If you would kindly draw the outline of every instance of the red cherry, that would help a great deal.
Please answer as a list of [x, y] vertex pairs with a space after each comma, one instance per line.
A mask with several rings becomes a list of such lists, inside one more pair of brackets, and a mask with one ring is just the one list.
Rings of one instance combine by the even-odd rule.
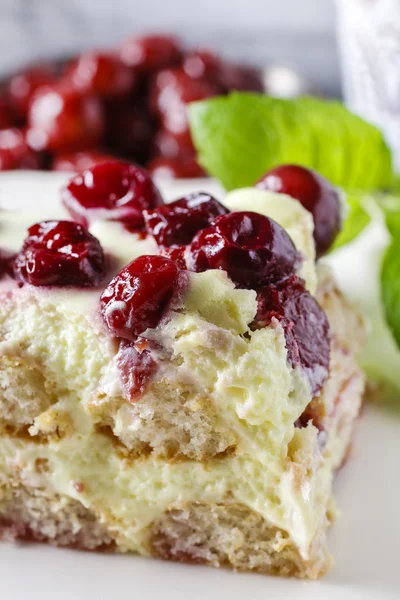
[[144, 223], [143, 210], [155, 208], [163, 202], [159, 191], [146, 171], [137, 165], [116, 161], [98, 164], [74, 177], [62, 191], [62, 202], [74, 219], [85, 226], [97, 220], [121, 221], [131, 231], [142, 227]]
[[186, 53], [183, 63], [183, 70], [192, 78], [198, 79], [205, 78], [211, 81], [218, 81], [219, 73], [221, 66], [221, 61], [218, 55], [213, 51], [209, 49], [198, 49], [197, 51]]
[[94, 146], [99, 143], [103, 135], [104, 123], [103, 110], [99, 100], [95, 97], [85, 95], [74, 89], [64, 80], [52, 86], [44, 86], [38, 89], [34, 95], [29, 109], [27, 138], [30, 146], [37, 150], [63, 151], [63, 152], [83, 150]]
[[41, 64], [30, 67], [11, 76], [7, 85], [7, 92], [12, 106], [15, 113], [21, 119], [25, 120], [27, 116], [31, 99], [32, 99], [34, 92], [41, 86], [55, 83], [56, 77], [54, 71], [49, 65]]
[[141, 37], [134, 37], [127, 40], [121, 45], [120, 56], [122, 61], [127, 65], [143, 72], [153, 71], [179, 63], [181, 59], [181, 50], [179, 42], [174, 36], [150, 35]]
[[143, 341], [140, 337], [136, 343], [121, 339], [118, 354], [117, 352], [116, 362], [120, 375], [124, 391], [126, 396], [130, 402], [134, 402], [143, 394], [157, 370], [157, 364], [148, 348], [143, 348]]
[[153, 139], [152, 148], [154, 158], [168, 158], [175, 159], [190, 155], [191, 156], [195, 156], [195, 150], [189, 130], [187, 128], [182, 134], [175, 134], [163, 128], [156, 133]]
[[153, 135], [154, 125], [152, 118], [145, 109], [141, 108], [125, 102], [126, 103], [109, 103], [106, 112], [106, 141], [107, 145], [120, 154], [142, 160], [148, 158], [151, 140]]
[[187, 270], [186, 257], [187, 246], [173, 246], [171, 247], [164, 247], [160, 249], [161, 255], [169, 258], [176, 263], [178, 267], [182, 270]]
[[262, 93], [264, 92], [264, 85], [262, 79], [261, 72], [257, 69], [247, 66], [235, 65], [224, 61], [221, 64], [218, 75], [218, 82], [224, 91], [228, 92], [232, 90], [243, 91], [252, 91]]
[[103, 292], [100, 299], [100, 310], [107, 327], [114, 336], [128, 340], [133, 341], [148, 328], [154, 328], [160, 321], [174, 293], [177, 289], [180, 271], [177, 265], [171, 260], [162, 256], [141, 256], [122, 269], [114, 278]]
[[158, 179], [175, 179], [180, 178], [184, 179], [197, 178], [206, 176], [205, 172], [193, 157], [189, 156], [188, 157], [168, 158], [157, 158], [151, 161], [147, 165], [147, 169], [151, 176]]
[[199, 232], [194, 239], [190, 247], [190, 257], [188, 266], [195, 271], [205, 271], [209, 269], [220, 269], [226, 271], [234, 283], [241, 287], [257, 289], [267, 284], [281, 280], [294, 272], [300, 263], [300, 257], [286, 231], [272, 219], [253, 212], [235, 212], [215, 218], [212, 226]]
[[333, 243], [341, 227], [340, 200], [338, 191], [329, 181], [314, 171], [298, 165], [281, 165], [271, 170], [260, 179], [256, 186], [257, 188], [287, 194], [298, 200], [314, 217], [314, 237], [316, 245], [317, 258], [326, 253]]
[[84, 93], [96, 95], [106, 98], [113, 98], [126, 96], [133, 91], [136, 83], [136, 77], [132, 70], [128, 67], [116, 56], [110, 53], [91, 51], [87, 51], [79, 56], [67, 69], [66, 75], [74, 87]]
[[25, 136], [21, 130], [14, 128], [0, 130], [0, 170], [29, 169], [36, 169], [40, 168], [40, 157], [29, 148], [25, 140]]
[[113, 156], [109, 154], [104, 154], [97, 151], [93, 150], [89, 151], [61, 154], [55, 155], [52, 165], [52, 170], [57, 171], [61, 171], [80, 172], [89, 169], [94, 166], [105, 162], [109, 162], [114, 160]]
[[99, 241], [80, 225], [71, 221], [43, 221], [30, 227], [21, 252], [15, 258], [13, 267], [15, 278], [20, 281], [29, 283], [35, 286], [71, 286], [88, 287], [97, 286], [105, 275], [105, 261], [103, 251]]
[[156, 114], [160, 117], [163, 127], [174, 134], [180, 134], [184, 133], [188, 130], [187, 119], [187, 109], [186, 105], [191, 102], [203, 99], [217, 95], [220, 90], [216, 85], [203, 79], [193, 79], [181, 68], [165, 69], [157, 73], [151, 84], [150, 95], [150, 99], [151, 105]]
[[151, 211], [144, 211], [144, 218], [147, 231], [153, 236], [159, 246], [185, 245], [190, 243], [197, 232], [208, 227], [217, 216], [226, 214], [230, 211], [209, 194], [205, 192], [195, 192], [173, 202], [169, 204], [165, 204]]
[[0, 129], [10, 128], [16, 124], [15, 116], [11, 108], [10, 102], [7, 96], [3, 95], [4, 96], [0, 96]]
[[258, 313], [251, 328], [255, 329], [273, 324], [274, 319], [280, 322], [285, 332], [288, 359], [293, 367], [300, 365], [309, 380], [313, 396], [319, 392], [327, 379], [330, 359], [330, 345], [329, 324], [325, 313], [311, 294], [305, 289], [303, 280], [296, 276], [292, 276], [275, 285], [271, 285], [260, 290], [258, 294]]

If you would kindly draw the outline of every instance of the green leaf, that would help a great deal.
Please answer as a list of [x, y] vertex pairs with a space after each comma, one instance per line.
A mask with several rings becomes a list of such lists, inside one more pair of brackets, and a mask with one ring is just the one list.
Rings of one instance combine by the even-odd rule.
[[385, 318], [392, 332], [398, 347], [400, 348], [400, 236], [393, 239], [384, 256], [381, 269], [381, 295]]
[[387, 194], [379, 194], [376, 199], [377, 203], [379, 207], [382, 211], [384, 215], [387, 228], [392, 237], [400, 237], [400, 196], [398, 196]]
[[364, 193], [354, 191], [347, 194], [347, 215], [342, 230], [337, 237], [330, 251], [333, 251], [351, 242], [364, 230], [371, 221], [371, 216], [367, 199]]
[[210, 174], [219, 179], [227, 190], [252, 185], [266, 172], [275, 165], [283, 163], [295, 163], [314, 168], [323, 174], [335, 184], [346, 188], [367, 191], [388, 188], [393, 184], [394, 179], [390, 152], [381, 132], [377, 128], [351, 113], [339, 102], [305, 97], [293, 100], [279, 99], [260, 94], [236, 92], [224, 97], [215, 98], [193, 103], [189, 107], [189, 118], [191, 130], [199, 161]]

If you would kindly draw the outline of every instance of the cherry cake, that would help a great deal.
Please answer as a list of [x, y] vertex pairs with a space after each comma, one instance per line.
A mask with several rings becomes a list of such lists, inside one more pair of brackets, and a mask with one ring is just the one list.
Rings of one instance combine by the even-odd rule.
[[[205, 180], [205, 189], [182, 193], [171, 183], [159, 190], [146, 170], [136, 164], [109, 160], [92, 164], [69, 179], [61, 173], [8, 175], [1, 180], [4, 206], [24, 206], [24, 211], [2, 209], [0, 219], [0, 534], [4, 539], [46, 542], [59, 546], [129, 552], [171, 560], [314, 579], [328, 571], [331, 561], [326, 542], [334, 474], [345, 458], [362, 399], [364, 379], [355, 358], [364, 340], [364, 321], [337, 289], [329, 269], [316, 261], [332, 244], [341, 226], [339, 192], [318, 174], [290, 164], [275, 168], [254, 187], [223, 195], [214, 183]], [[96, 58], [91, 80], [83, 79], [79, 62], [71, 67], [78, 85], [108, 91], [100, 72], [105, 68], [124, 90], [130, 71], [117, 77], [113, 58]], [[151, 45], [138, 48], [132, 43], [123, 48], [124, 63], [143, 69], [162, 68]], [[187, 57], [184, 68], [190, 73], [217, 68], [211, 55]], [[169, 62], [181, 60], [179, 49], [170, 40], [165, 53]], [[49, 144], [58, 138], [49, 130]]]

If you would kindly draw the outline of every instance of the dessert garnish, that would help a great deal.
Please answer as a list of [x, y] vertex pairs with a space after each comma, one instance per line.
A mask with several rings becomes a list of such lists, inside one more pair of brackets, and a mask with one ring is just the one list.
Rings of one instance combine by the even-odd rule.
[[194, 192], [171, 203], [162, 205], [155, 209], [144, 211], [144, 217], [147, 231], [153, 236], [159, 246], [164, 247], [168, 247], [176, 245], [185, 245], [190, 243], [197, 232], [210, 226], [213, 220], [219, 216], [230, 212], [225, 207], [209, 194], [205, 192]]
[[199, 232], [190, 244], [188, 261], [190, 269], [200, 272], [210, 269], [221, 269], [226, 271], [234, 283], [240, 287], [252, 289], [259, 289], [263, 286], [280, 280], [292, 274], [301, 263], [301, 258], [289, 236], [283, 228], [271, 219], [257, 213], [249, 212], [237, 212], [217, 217], [210, 227]]
[[83, 225], [87, 226], [97, 220], [108, 220], [122, 222], [127, 229], [134, 231], [144, 226], [143, 210], [156, 208], [163, 203], [160, 193], [147, 172], [138, 165], [115, 161], [96, 165], [73, 178], [62, 192], [62, 202], [73, 218]]
[[64, 286], [87, 287], [97, 286], [103, 278], [105, 273], [105, 260], [102, 248], [98, 240], [79, 224], [71, 221], [43, 221], [31, 226], [28, 231], [28, 236], [25, 240], [22, 249], [13, 262], [13, 272], [16, 280], [36, 286]]
[[296, 276], [291, 276], [276, 284], [267, 286], [259, 290], [257, 295], [258, 307], [257, 315], [251, 326], [253, 330], [272, 324], [276, 320], [281, 324], [284, 330], [289, 360], [293, 367], [300, 365], [309, 380], [313, 396], [319, 392], [326, 380], [328, 373], [330, 354], [330, 347], [329, 324], [325, 313], [313, 296], [306, 290], [302, 279]]
[[316, 247], [317, 258], [325, 254], [333, 244], [341, 228], [341, 210], [339, 192], [328, 180], [312, 170], [298, 165], [281, 165], [272, 169], [262, 177], [256, 185], [257, 188], [285, 194], [297, 199], [313, 215], [314, 223], [314, 236]]
[[138, 258], [125, 267], [116, 275], [103, 292], [100, 299], [100, 311], [109, 330], [114, 336], [128, 340], [133, 341], [148, 328], [154, 328], [160, 321], [168, 304], [181, 282], [180, 270], [176, 263], [167, 257], [146, 255]]

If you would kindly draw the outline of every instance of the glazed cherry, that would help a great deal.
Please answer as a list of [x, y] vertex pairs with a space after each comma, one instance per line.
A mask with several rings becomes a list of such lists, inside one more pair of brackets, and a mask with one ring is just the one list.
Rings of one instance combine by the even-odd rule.
[[256, 185], [257, 188], [287, 194], [298, 200], [314, 217], [314, 237], [316, 245], [317, 258], [324, 255], [330, 248], [341, 228], [340, 199], [337, 189], [326, 179], [314, 171], [298, 165], [282, 165], [273, 169], [263, 176]]
[[326, 381], [328, 374], [330, 355], [330, 345], [329, 324], [325, 313], [311, 294], [305, 289], [303, 280], [296, 276], [292, 276], [274, 285], [270, 285], [260, 290], [258, 294], [258, 313], [251, 328], [255, 329], [269, 325], [275, 320], [279, 321], [284, 330], [289, 361], [293, 367], [300, 366], [308, 378], [313, 396], [317, 395]]
[[143, 394], [157, 370], [157, 364], [152, 355], [150, 348], [144, 347], [147, 342], [140, 337], [136, 343], [121, 339], [119, 349], [116, 358], [116, 362], [120, 375], [125, 395], [130, 402], [134, 402]]
[[148, 171], [151, 176], [158, 179], [197, 178], [206, 176], [205, 172], [195, 159], [195, 158], [190, 155], [176, 158], [155, 158], [146, 165]]
[[160, 249], [161, 255], [169, 258], [176, 263], [181, 270], [187, 270], [187, 266], [186, 257], [187, 246], [172, 246], [170, 247], [164, 247]]
[[10, 102], [7, 96], [3, 95], [0, 98], [0, 129], [10, 128], [16, 124], [16, 120], [13, 112], [11, 108]]
[[87, 51], [79, 56], [79, 58], [71, 64], [66, 73], [67, 78], [71, 81], [72, 85], [82, 92], [100, 96], [104, 98], [113, 98], [126, 96], [133, 91], [136, 83], [136, 77], [133, 71], [127, 66], [116, 56], [110, 53], [91, 51]]
[[59, 171], [77, 172], [78, 173], [91, 168], [96, 165], [115, 160], [111, 154], [104, 154], [98, 151], [93, 150], [89, 151], [69, 153], [55, 155], [52, 164], [52, 170]]
[[138, 71], [145, 72], [153, 71], [179, 63], [181, 59], [181, 50], [180, 45], [177, 39], [171, 36], [154, 35], [139, 37], [134, 37], [127, 40], [121, 46], [120, 55], [122, 62]]
[[285, 230], [272, 219], [253, 212], [236, 212], [221, 216], [215, 219], [212, 226], [199, 232], [191, 244], [189, 253], [188, 266], [195, 271], [205, 271], [209, 269], [218, 269], [225, 270], [236, 285], [243, 288], [258, 289], [266, 284], [278, 281], [293, 273], [301, 262], [301, 258]]
[[100, 299], [100, 311], [109, 330], [114, 336], [128, 340], [133, 341], [148, 328], [155, 328], [163, 316], [172, 297], [179, 287], [180, 270], [176, 263], [168, 258], [161, 256], [141, 256], [122, 269], [114, 278], [103, 292]]
[[36, 150], [46, 150], [60, 152], [76, 151], [91, 148], [100, 142], [103, 135], [104, 125], [104, 116], [102, 106], [98, 98], [85, 95], [74, 89], [67, 81], [62, 81], [52, 86], [43, 86], [37, 90], [32, 99], [28, 116], [28, 128], [27, 137], [29, 145]]
[[142, 160], [146, 160], [149, 154], [150, 144], [154, 131], [154, 126], [153, 119], [144, 108], [135, 106], [127, 103], [114, 103], [108, 105], [106, 113], [106, 141], [107, 145], [118, 153], [123, 155], [139, 157]]
[[97, 220], [108, 220], [121, 222], [131, 231], [142, 227], [144, 223], [143, 210], [155, 208], [163, 203], [159, 191], [146, 171], [137, 165], [118, 161], [114, 161], [96, 165], [73, 178], [67, 186], [62, 191], [62, 202], [74, 219], [85, 226]]
[[184, 157], [194, 157], [196, 153], [189, 130], [188, 129], [180, 134], [173, 133], [163, 128], [162, 128], [155, 134], [152, 145], [152, 150], [155, 160], [162, 158], [181, 159]]
[[39, 155], [32, 151], [28, 146], [26, 142], [25, 137], [22, 131], [16, 128], [6, 129], [0, 130], [0, 170], [27, 169], [39, 169], [41, 163]]
[[97, 286], [103, 278], [105, 273], [105, 261], [102, 248], [98, 240], [79, 224], [71, 221], [43, 221], [30, 227], [21, 252], [16, 257], [13, 264], [14, 276], [19, 281], [29, 283], [35, 286], [69, 286], [88, 287]]
[[175, 134], [181, 134], [188, 131], [187, 118], [187, 104], [191, 102], [214, 96], [218, 94], [220, 90], [215, 84], [203, 79], [193, 79], [181, 68], [174, 69], [166, 69], [157, 73], [152, 83], [150, 93], [150, 100], [152, 108], [159, 117], [164, 128]]
[[227, 209], [208, 193], [204, 192], [195, 192], [177, 200], [169, 204], [165, 204], [151, 211], [144, 211], [144, 218], [147, 231], [153, 236], [159, 246], [169, 247], [175, 245], [179, 246], [189, 244], [197, 232], [208, 227], [216, 217], [226, 214], [230, 211]]
[[27, 116], [31, 99], [35, 91], [41, 86], [54, 83], [56, 78], [54, 71], [49, 65], [39, 64], [17, 73], [10, 77], [7, 86], [7, 91], [14, 113], [21, 119], [25, 120]]
[[221, 61], [217, 54], [209, 49], [201, 49], [187, 53], [183, 62], [183, 70], [192, 78], [198, 79], [199, 78], [205, 78], [212, 81], [218, 80], [221, 65]]
[[222, 89], [226, 92], [233, 90], [242, 91], [252, 91], [262, 93], [264, 92], [264, 86], [260, 71], [248, 66], [235, 65], [225, 61], [221, 63], [218, 75], [218, 82]]

